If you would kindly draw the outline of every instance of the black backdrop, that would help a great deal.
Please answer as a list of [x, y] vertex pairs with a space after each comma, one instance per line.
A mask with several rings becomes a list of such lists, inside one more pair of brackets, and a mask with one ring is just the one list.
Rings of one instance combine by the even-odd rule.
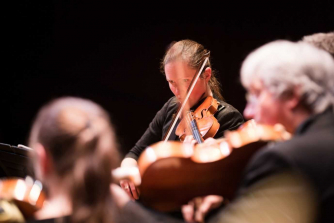
[[243, 111], [245, 105], [244, 90], [239, 82], [239, 71], [241, 63], [248, 53], [263, 44], [276, 39], [285, 39], [296, 41], [307, 35], [319, 32], [328, 32], [334, 30], [333, 1], [320, 1], [312, 4], [285, 2], [271, 2], [260, 4], [236, 2], [227, 4], [222, 1], [219, 6], [206, 2], [184, 4], [160, 1], [155, 4], [107, 1], [76, 1], [72, 0], [44, 1], [23, 1], [12, 1], [3, 7], [2, 21], [3, 53], [1, 79], [1, 107], [0, 142], [14, 145], [27, 143], [28, 132], [34, 117], [41, 105], [54, 98], [67, 95], [91, 99], [102, 105], [111, 115], [123, 153], [130, 149], [146, 129], [150, 121], [168, 98], [172, 96], [164, 77], [159, 71], [159, 63], [169, 42], [188, 38], [200, 42], [211, 51], [213, 68], [217, 70], [227, 102], [235, 106], [238, 110]]

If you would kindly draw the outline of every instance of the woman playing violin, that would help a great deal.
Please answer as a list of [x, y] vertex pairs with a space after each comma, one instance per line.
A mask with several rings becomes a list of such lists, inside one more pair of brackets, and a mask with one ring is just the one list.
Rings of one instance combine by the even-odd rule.
[[[222, 137], [225, 130], [233, 130], [238, 128], [244, 121], [242, 115], [232, 106], [224, 101], [220, 91], [220, 84], [215, 76], [215, 71], [211, 68], [210, 53], [203, 45], [191, 40], [182, 40], [172, 44], [170, 48], [166, 51], [161, 63], [161, 70], [165, 77], [174, 96], [168, 100], [156, 115], [143, 135], [125, 157], [121, 165], [123, 167], [136, 166], [138, 158], [143, 150], [150, 145], [156, 142], [163, 140], [169, 131], [171, 125], [181, 103], [183, 103], [193, 79], [203, 66], [202, 71], [188, 99], [187, 103], [186, 110], [195, 110], [209, 95], [218, 101], [218, 106], [217, 111], [214, 115], [220, 126], [213, 138], [218, 138]], [[121, 186], [132, 196], [137, 200], [138, 194], [133, 184], [128, 181], [122, 181]], [[168, 140], [179, 140], [179, 136], [175, 132], [179, 120], [171, 131]]]

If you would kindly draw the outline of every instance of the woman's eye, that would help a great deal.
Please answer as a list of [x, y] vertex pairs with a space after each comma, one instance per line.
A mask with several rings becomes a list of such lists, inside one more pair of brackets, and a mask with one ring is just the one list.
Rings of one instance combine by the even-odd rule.
[[183, 79], [183, 80], [185, 83], [189, 81], [189, 79]]

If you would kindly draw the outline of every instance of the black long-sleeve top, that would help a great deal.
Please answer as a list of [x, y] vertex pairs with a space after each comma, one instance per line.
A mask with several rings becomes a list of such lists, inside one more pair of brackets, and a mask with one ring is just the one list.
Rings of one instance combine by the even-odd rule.
[[[170, 98], [158, 112], [141, 138], [137, 142], [133, 148], [126, 154], [125, 158], [132, 158], [137, 160], [142, 151], [149, 146], [157, 142], [162, 141], [170, 126], [173, 120], [174, 115], [176, 115], [179, 103], [175, 96]], [[214, 97], [219, 103], [218, 109], [214, 116], [216, 118], [220, 125], [219, 129], [214, 138], [219, 138], [223, 137], [225, 130], [234, 130], [238, 128], [244, 121], [243, 117], [239, 111], [229, 104], [225, 102]], [[178, 141], [179, 137], [174, 133], [177, 127], [180, 120], [178, 120], [168, 140], [174, 140]], [[193, 106], [192, 110], [198, 107], [204, 100], [203, 98], [197, 105]]]

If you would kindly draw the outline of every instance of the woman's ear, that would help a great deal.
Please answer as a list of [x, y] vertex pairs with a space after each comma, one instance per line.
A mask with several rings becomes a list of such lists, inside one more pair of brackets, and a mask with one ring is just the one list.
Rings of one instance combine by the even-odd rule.
[[52, 160], [42, 144], [39, 143], [38, 142], [34, 148], [36, 153], [37, 158], [37, 162], [38, 163], [34, 164], [35, 168], [35, 170], [41, 179], [44, 179], [45, 177], [45, 176], [49, 175], [52, 170]]
[[209, 67], [207, 67], [204, 72], [204, 79], [208, 82], [211, 78], [212, 73], [212, 69]]

